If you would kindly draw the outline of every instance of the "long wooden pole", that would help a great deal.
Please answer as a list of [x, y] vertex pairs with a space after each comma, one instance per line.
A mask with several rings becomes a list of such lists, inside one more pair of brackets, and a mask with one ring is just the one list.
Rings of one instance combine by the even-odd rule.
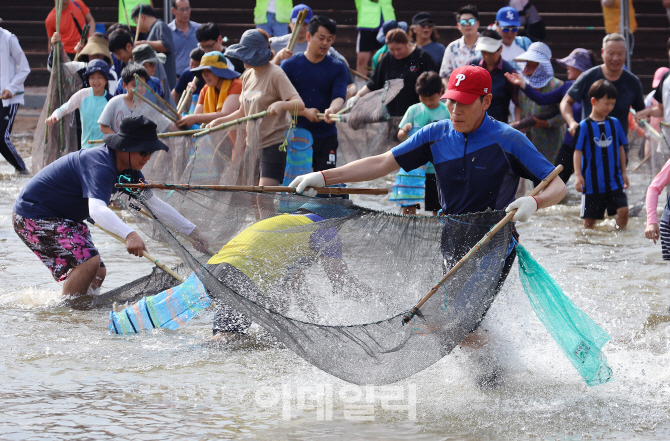
[[156, 97], [171, 113], [175, 115], [178, 120], [180, 118], [180, 114], [168, 103], [158, 94], [150, 87], [146, 84], [138, 74], [135, 74], [135, 78], [137, 82], [138, 81]]
[[349, 70], [352, 75], [356, 76], [365, 80], [368, 81], [370, 78], [363, 74], [349, 67]]
[[[185, 279], [179, 275], [157, 259], [156, 259], [145, 251], [143, 251], [143, 256], [164, 271], [176, 279], [181, 283], [183, 283]], [[94, 223], [95, 226], [120, 242], [126, 244], [126, 240], [119, 236], [101, 227], [96, 223]]]
[[177, 120], [174, 116], [168, 113], [153, 103], [144, 96], [138, 93], [139, 92], [134, 92], [134, 97], [136, 97], [146, 103], [154, 109], [159, 112], [167, 118], [174, 122], [178, 121]]
[[299, 12], [296, 21], [291, 37], [287, 46], [287, 49], [292, 52], [296, 43], [298, 35], [305, 20], [307, 13], [307, 9], [304, 9]]
[[[115, 188], [153, 189], [186, 190], [206, 190], [229, 191], [237, 191], [262, 193], [266, 192], [271, 193], [279, 192], [290, 193], [296, 193], [296, 188], [288, 186], [252, 186], [230, 185], [196, 185], [137, 183], [139, 184], [115, 184]], [[388, 194], [388, 189], [384, 188], [363, 188], [329, 187], [323, 187], [319, 188], [313, 188], [320, 194], [340, 195], [349, 194], [358, 194], [379, 195]]]
[[230, 127], [250, 120], [260, 118], [266, 115], [268, 111], [263, 111], [258, 113], [250, 115], [225, 123], [219, 125], [211, 128], [202, 130], [192, 136], [197, 137], [203, 136], [213, 131], [215, 131]]
[[[419, 312], [419, 308], [425, 304], [439, 289], [450, 278], [455, 274], [458, 269], [478, 251], [504, 226], [511, 221], [517, 209], [511, 211], [500, 221], [476, 244], [452, 268], [411, 310], [403, 318], [404, 323], [408, 322]], [[558, 165], [555, 169], [530, 192], [528, 196], [534, 196], [541, 192], [563, 169], [563, 165]]]
[[186, 112], [190, 107], [192, 99], [192, 93], [191, 88], [193, 84], [196, 80], [195, 77], [182, 94], [179, 105], [177, 107], [177, 111], [180, 115]]
[[[136, 31], [135, 38], [133, 42], [135, 44], [138, 40], [140, 32], [140, 29], [139, 22], [141, 19], [142, 14], [143, 10], [143, 4], [141, 4], [140, 7], [139, 13], [136, 22]], [[130, 26], [130, 23], [127, 24]]]
[[[55, 64], [57, 70], [58, 90], [59, 99], [58, 106], [59, 109], [63, 104], [61, 72], [62, 50], [63, 52], [62, 40], [56, 43], [54, 50], [54, 54], [56, 55]], [[56, 32], [60, 33], [60, 27], [62, 11], [63, 9], [62, 0], [57, 0], [56, 7]], [[65, 150], [65, 146], [63, 122], [61, 117], [59, 120], [59, 128], [60, 144], [58, 152], [58, 157], [60, 157], [61, 152]]]
[[[194, 134], [203, 131], [200, 129], [192, 129], [194, 130], [178, 131], [166, 133], [158, 133], [157, 136], [159, 138], [167, 138], [179, 136], [193, 135]], [[104, 139], [98, 139], [96, 140], [90, 140], [86, 142], [89, 144], [100, 144], [104, 143]]]

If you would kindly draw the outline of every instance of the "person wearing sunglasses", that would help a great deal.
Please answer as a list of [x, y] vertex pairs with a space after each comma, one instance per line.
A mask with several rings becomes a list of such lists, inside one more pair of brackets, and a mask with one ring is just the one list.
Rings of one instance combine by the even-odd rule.
[[522, 71], [524, 67], [515, 63], [514, 59], [527, 51], [532, 42], [528, 37], [520, 36], [517, 35], [520, 27], [520, 20], [518, 12], [514, 7], [508, 6], [499, 9], [496, 15], [495, 29], [502, 37], [503, 45], [502, 58], [506, 61], [516, 66], [517, 70]]
[[[168, 147], [157, 138], [156, 125], [142, 114], [125, 117], [120, 125], [119, 133], [104, 136], [104, 145], [74, 152], [62, 157], [43, 168], [28, 182], [19, 195], [13, 207], [13, 224], [15, 232], [49, 269], [57, 282], [64, 282], [61, 294], [69, 296], [85, 295], [99, 289], [106, 275], [106, 269], [92, 240], [90, 231], [84, 221], [91, 218], [95, 224], [125, 239], [127, 252], [141, 258], [146, 247], [141, 237], [108, 208], [112, 195], [120, 190], [114, 187], [117, 182], [138, 183], [145, 179], [141, 171], [154, 153], [160, 150], [168, 151]], [[209, 246], [194, 224], [186, 219], [170, 206], [149, 193], [142, 196], [142, 204], [155, 215], [167, 216], [177, 232], [191, 237], [197, 250], [205, 252]]]
[[442, 61], [446, 47], [442, 44], [438, 42], [439, 36], [432, 15], [428, 12], [419, 12], [412, 18], [412, 25], [409, 30], [408, 35], [411, 41], [415, 43], [420, 48], [429, 54], [434, 60], [436, 65], [439, 65]]
[[467, 5], [460, 8], [456, 14], [456, 25], [462, 37], [450, 43], [445, 50], [439, 73], [446, 91], [451, 72], [458, 67], [466, 65], [474, 59], [481, 57], [481, 53], [475, 49], [479, 36], [478, 30], [480, 25], [478, 14], [478, 8], [474, 5]]

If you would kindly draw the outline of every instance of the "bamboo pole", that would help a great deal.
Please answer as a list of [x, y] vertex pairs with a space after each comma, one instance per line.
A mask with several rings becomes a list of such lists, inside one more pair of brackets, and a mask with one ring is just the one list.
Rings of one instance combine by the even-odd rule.
[[[59, 99], [58, 106], [59, 109], [63, 104], [61, 71], [62, 46], [62, 40], [56, 43], [54, 50], [54, 54], [56, 55], [55, 64], [57, 70], [58, 90]], [[60, 27], [62, 11], [63, 9], [62, 0], [56, 0], [56, 32], [60, 33]], [[59, 158], [61, 153], [65, 148], [63, 122], [61, 117], [59, 120], [60, 147], [58, 151], [58, 156]]]
[[[341, 121], [340, 116], [336, 114], [330, 114], [328, 118], [332, 121]], [[324, 120], [325, 120], [325, 114], [323, 113], [317, 113], [317, 118]]]
[[[476, 244], [452, 268], [412, 309], [412, 310], [403, 316], [403, 323], [407, 323], [419, 312], [419, 308], [425, 304], [430, 298], [434, 294], [442, 287], [445, 282], [455, 274], [458, 269], [478, 251], [504, 226], [511, 221], [517, 210], [515, 209], [510, 212], [501, 220]], [[528, 196], [534, 196], [540, 193], [563, 169], [563, 165], [558, 165], [555, 169], [530, 192]]]
[[[293, 187], [287, 186], [252, 186], [230, 185], [204, 185], [168, 184], [136, 183], [138, 184], [115, 184], [115, 188], [152, 189], [187, 190], [187, 191], [196, 190], [236, 191], [244, 192], [271, 193], [281, 192], [294, 194], [297, 190]], [[318, 188], [314, 188], [318, 194], [340, 195], [349, 194], [357, 194], [380, 195], [388, 194], [388, 189], [384, 188], [354, 188], [332, 187], [322, 187]]]
[[83, 48], [83, 47], [86, 43], [86, 39], [90, 28], [90, 24], [86, 24], [83, 29], [80, 38], [80, 44], [82, 47], [82, 49], [78, 50], [75, 55], [75, 59], [77, 57]]
[[180, 115], [187, 112], [187, 108], [189, 110], [192, 99], [192, 95], [193, 93], [191, 88], [196, 80], [195, 77], [182, 94], [179, 105], [177, 107], [177, 111]]
[[[143, 256], [164, 271], [176, 279], [181, 283], [183, 283], [185, 279], [179, 275], [157, 259], [145, 251], [143, 251]], [[126, 240], [115, 234], [101, 227], [96, 223], [92, 223], [101, 230], [117, 240], [122, 243], [126, 244]]]
[[268, 111], [263, 111], [258, 113], [250, 115], [225, 123], [219, 125], [211, 128], [202, 130], [192, 136], [197, 137], [203, 136], [213, 131], [215, 131], [230, 127], [250, 120], [260, 118], [266, 115]]
[[349, 111], [353, 108], [352, 106], [348, 106], [343, 108], [335, 114], [337, 115], [341, 115]]
[[135, 74], [135, 78], [137, 82], [138, 81], [156, 97], [171, 113], [175, 115], [178, 120], [180, 118], [180, 114], [178, 114], [176, 110], [172, 108], [169, 103], [168, 103], [150, 87], [144, 82], [138, 74]]
[[131, 24], [130, 20], [129, 20], [127, 8], [125, 2], [125, 0], [122, 0], [123, 7], [126, 21], [126, 23], [130, 29]]
[[[192, 135], [201, 131], [201, 129], [192, 129], [194, 130], [178, 131], [166, 133], [158, 133], [157, 136], [159, 138], [166, 138], [179, 136]], [[86, 142], [89, 144], [100, 144], [104, 143], [104, 139], [98, 139], [96, 140], [90, 140]]]
[[367, 81], [370, 79], [369, 77], [349, 67], [349, 70], [351, 74], [358, 77], [363, 79]]
[[649, 156], [644, 157], [642, 161], [635, 167], [630, 171], [634, 172], [638, 170], [638, 169], [650, 159], [652, 155], [647, 155]]
[[[140, 7], [139, 13], [136, 22], [136, 31], [135, 38], [133, 42], [135, 45], [138, 40], [140, 32], [139, 20], [140, 21], [141, 20], [141, 16], [143, 12], [143, 4], [141, 4]], [[130, 26], [130, 23], [127, 24]]]
[[298, 35], [302, 26], [304, 23], [307, 13], [307, 9], [302, 9], [299, 13], [297, 17], [296, 21], [291, 37], [287, 46], [287, 49], [292, 52], [296, 43]]
[[174, 122], [177, 122], [177, 119], [172, 115], [168, 113], [149, 100], [144, 96], [138, 93], [139, 92], [134, 92], [134, 97], [138, 98], [149, 105], [150, 106], [154, 109], [159, 112], [167, 118]]

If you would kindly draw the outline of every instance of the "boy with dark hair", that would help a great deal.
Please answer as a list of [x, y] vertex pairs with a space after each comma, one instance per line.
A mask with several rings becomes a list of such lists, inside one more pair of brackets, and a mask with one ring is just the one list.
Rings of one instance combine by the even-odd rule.
[[[312, 165], [314, 172], [336, 167], [336, 156], [338, 145], [337, 130], [329, 116], [338, 112], [342, 107], [346, 96], [348, 73], [346, 65], [328, 54], [331, 46], [336, 39], [337, 23], [326, 16], [313, 16], [308, 26], [306, 51], [283, 61], [281, 67], [305, 103], [305, 110], [300, 111], [297, 126], [309, 130], [313, 138], [313, 156]], [[323, 120], [316, 117], [319, 112], [324, 112]]]
[[164, 116], [144, 102], [134, 97], [134, 93], [145, 94], [145, 88], [140, 84], [136, 84], [135, 74], [142, 78], [145, 82], [149, 81], [149, 76], [146, 70], [140, 65], [134, 64], [130, 64], [123, 69], [121, 76], [121, 80], [126, 93], [121, 95], [117, 95], [109, 101], [103, 110], [98, 122], [100, 125], [100, 130], [105, 134], [109, 134], [118, 133], [119, 127], [124, 118], [131, 115], [143, 115], [155, 123], [158, 132], [175, 131], [177, 126]]
[[[209, 22], [201, 25], [196, 32], [196, 38], [198, 41], [198, 45], [205, 53], [215, 51], [225, 53], [227, 47], [223, 45], [223, 38], [221, 35], [219, 27], [215, 23]], [[234, 57], [227, 56], [237, 72], [243, 73], [245, 69], [244, 63], [240, 60]]]
[[[189, 68], [183, 71], [180, 76], [175, 89], [172, 90], [171, 94], [176, 104], [180, 101], [182, 93], [186, 90], [188, 86], [196, 77], [191, 71], [199, 66], [202, 58], [206, 52], [201, 47], [197, 47], [190, 52], [190, 63]], [[193, 96], [198, 96], [200, 93], [205, 83], [202, 79], [198, 79], [195, 84], [196, 89], [193, 92]]]
[[177, 79], [177, 74], [175, 60], [175, 47], [172, 32], [168, 25], [158, 18], [152, 7], [147, 5], [141, 5], [134, 8], [132, 12], [132, 19], [136, 21], [140, 32], [147, 34], [146, 40], [135, 41], [135, 46], [142, 44], [148, 44], [157, 52], [164, 53], [166, 56], [164, 67], [167, 78], [167, 84], [163, 84], [163, 89], [169, 92], [175, 87]]
[[573, 159], [575, 172], [575, 189], [583, 193], [581, 214], [585, 228], [593, 228], [597, 219], [603, 219], [606, 209], [609, 216], [617, 215], [616, 222], [618, 228], [624, 228], [628, 221], [628, 203], [624, 188], [628, 188], [629, 182], [627, 174], [624, 147], [627, 143], [626, 134], [617, 118], [608, 116], [614, 107], [618, 95], [617, 90], [613, 83], [603, 78], [593, 83], [589, 90], [592, 109], [590, 115], [579, 124], [573, 140], [575, 150]]
[[[420, 102], [409, 107], [399, 125], [398, 139], [403, 142], [420, 128], [445, 119], [449, 119], [450, 115], [445, 104], [440, 99], [444, 91], [440, 76], [435, 71], [423, 72], [417, 79], [416, 91], [419, 96]], [[440, 208], [437, 190], [435, 171], [432, 163], [428, 162], [425, 168], [425, 211], [432, 211], [435, 216]], [[401, 202], [395, 202], [402, 206], [402, 215], [416, 215], [416, 209], [420, 207], [417, 201]], [[401, 169], [398, 174], [408, 173]], [[396, 196], [396, 188], [394, 184], [394, 196]]]

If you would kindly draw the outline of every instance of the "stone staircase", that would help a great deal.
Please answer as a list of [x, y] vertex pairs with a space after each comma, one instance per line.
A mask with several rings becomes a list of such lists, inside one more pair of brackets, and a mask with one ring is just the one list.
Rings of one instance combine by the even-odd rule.
[[[599, 0], [535, 0], [547, 27], [547, 37], [545, 41], [552, 49], [554, 58], [565, 57], [573, 48], [580, 47], [594, 50], [599, 56], [602, 37], [606, 35]], [[53, 0], [22, 0], [20, 5], [10, 0], [3, 0], [0, 16], [3, 20], [1, 26], [16, 34], [27, 55], [32, 71], [26, 84], [30, 86], [46, 86], [49, 74], [46, 70], [47, 42], [44, 20], [53, 6]], [[659, 67], [668, 65], [666, 43], [670, 33], [669, 22], [659, 0], [635, 0], [636, 15], [639, 27], [635, 33], [635, 46], [632, 58], [632, 70], [642, 81], [645, 91], [650, 91], [654, 71]], [[236, 43], [245, 30], [253, 27], [253, 7], [255, 2], [251, 0], [220, 0], [216, 2], [217, 7], [208, 7], [200, 0], [191, 0], [192, 20], [199, 22], [213, 21], [218, 23], [229, 44]], [[483, 27], [495, 21], [495, 12], [505, 4], [500, 0], [482, 0], [475, 2], [471, 0], [423, 0], [420, 4], [420, 10], [431, 11], [435, 18], [441, 41], [445, 45], [460, 36], [456, 28], [453, 12], [465, 4], [476, 3], [480, 11], [480, 21]], [[353, 0], [311, 0], [307, 2], [317, 14], [325, 14], [338, 22], [338, 36], [335, 47], [355, 66], [356, 12]], [[108, 26], [117, 20], [117, 0], [85, 0], [97, 22]], [[414, 1], [394, 0], [397, 18], [410, 22], [412, 17], [418, 10]], [[565, 78], [563, 69], [556, 65], [556, 73], [559, 78]], [[163, 9], [157, 8], [160, 16]], [[154, 0], [158, 5], [162, 0]]]

